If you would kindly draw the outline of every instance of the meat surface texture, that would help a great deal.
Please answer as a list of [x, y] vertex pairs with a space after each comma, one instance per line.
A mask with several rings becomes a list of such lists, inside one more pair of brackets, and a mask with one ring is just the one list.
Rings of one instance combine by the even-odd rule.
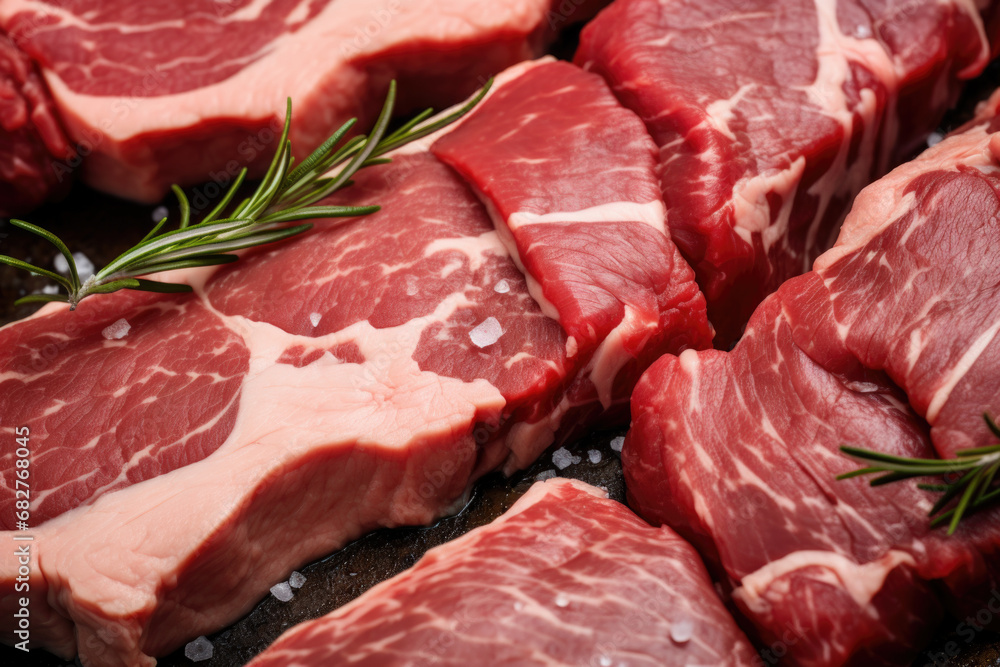
[[617, 0], [584, 30], [575, 62], [603, 75], [626, 106], [641, 116], [660, 149], [659, 176], [673, 239], [695, 270], [709, 305], [709, 318], [718, 331], [716, 346], [726, 350], [739, 336], [755, 306], [787, 279], [809, 270], [815, 257], [830, 247], [857, 191], [912, 154], [955, 100], [962, 80], [977, 74], [988, 61], [989, 49], [977, 8], [968, 0], [798, 0], [791, 2], [728, 0], [710, 3], [681, 0]]
[[37, 207], [51, 197], [64, 194], [71, 182], [69, 165], [74, 156], [63, 130], [47, 89], [40, 75], [28, 57], [0, 30], [0, 217], [19, 215]]
[[[589, 369], [556, 410], [561, 419], [587, 424], [586, 413], [598, 406], [625, 423], [630, 393], [642, 371], [656, 359], [643, 352], [709, 348], [713, 333], [706, 321], [704, 299], [665, 226], [665, 211], [655, 180], [655, 149], [638, 118], [607, 95], [594, 93], [606, 88], [599, 78], [567, 63], [548, 62], [499, 87], [467, 120], [432, 145], [433, 154], [457, 169], [483, 198], [505, 245], [524, 273], [535, 301], [568, 332], [567, 356]], [[518, 462], [521, 466], [541, 453], [539, 449], [523, 453]], [[593, 174], [597, 164], [601, 175], [584, 188], [575, 187]], [[557, 136], [560, 150], [552, 151], [551, 138]], [[567, 123], [570, 115], [588, 122]]]
[[[195, 292], [186, 296], [122, 293], [88, 298], [73, 312], [53, 304], [28, 319], [0, 329], [0, 400], [5, 438], [26, 425], [32, 441], [31, 531], [36, 557], [31, 589], [32, 643], [89, 665], [142, 665], [200, 634], [215, 631], [242, 615], [292, 570], [377, 527], [427, 523], [461, 505], [471, 482], [488, 470], [524, 466], [556, 438], [589, 420], [610, 418], [595, 392], [587, 405], [575, 392], [578, 386], [610, 386], [628, 396], [618, 375], [639, 373], [632, 363], [598, 367], [537, 302], [486, 211], [490, 205], [427, 149], [432, 139], [393, 155], [393, 163], [365, 169], [330, 204], [381, 205], [380, 212], [343, 224], [321, 220], [311, 232], [281, 245], [248, 251], [236, 265], [173, 273], [167, 279], [189, 283]], [[686, 347], [683, 329], [620, 344], [612, 328], [595, 346], [647, 360]], [[0, 461], [0, 500], [5, 531], [14, 531], [17, 465], [10, 451]], [[12, 551], [0, 559], [0, 608], [13, 619], [17, 560]], [[648, 302], [661, 303], [654, 287], [677, 277], [677, 266], [655, 263], [666, 275], [639, 284], [631, 273], [622, 278], [628, 295], [649, 291]], [[537, 71], [571, 66], [542, 62], [520, 66], [498, 80], [499, 92]], [[707, 332], [704, 301], [693, 297], [675, 327], [694, 321]], [[652, 181], [652, 164], [621, 180], [620, 198]], [[569, 171], [554, 178], [558, 188], [587, 190], [597, 181]], [[598, 76], [581, 74], [589, 98], [616, 103]], [[621, 159], [638, 165], [648, 161], [649, 149], [632, 136]], [[596, 138], [608, 130], [579, 110], [565, 108], [564, 124], [589, 123]], [[556, 274], [536, 278], [546, 294], [565, 276]], [[618, 230], [645, 243], [646, 226]], [[557, 136], [551, 136], [547, 160], [564, 150]], [[600, 164], [608, 144], [597, 141], [591, 159]], [[571, 416], [564, 407], [571, 394], [579, 411]], [[14, 628], [0, 621], [4, 639], [10, 643]], [[660, 246], [672, 258], [670, 240], [661, 232]], [[549, 77], [550, 92], [564, 86], [557, 77]], [[645, 132], [633, 116], [632, 130]]]
[[88, 152], [81, 170], [83, 180], [99, 190], [147, 203], [162, 199], [171, 184], [191, 185], [211, 180], [205, 191], [208, 198], [246, 166], [260, 176], [273, 152], [288, 96], [294, 101], [296, 119], [291, 137], [297, 159], [305, 157], [347, 119], [358, 116], [366, 127], [377, 113], [391, 78], [400, 83], [400, 110], [451, 105], [481, 86], [487, 77], [517, 62], [540, 55], [558, 28], [590, 17], [603, 2], [586, 0], [562, 12], [553, 0], [504, 0], [485, 7], [462, 0], [419, 2], [399, 0], [195, 0], [179, 3], [136, 3], [125, 0], [5, 0], [0, 5], [0, 24], [41, 66], [72, 140]]
[[727, 666], [752, 665], [756, 654], [720, 601], [696, 552], [667, 527], [653, 528], [599, 490], [576, 481], [558, 479], [537, 483], [502, 517], [426, 554], [413, 568], [381, 584], [331, 614], [288, 631], [252, 663], [253, 667], [281, 666], [304, 667], [336, 664], [462, 667], [483, 662], [484, 651], [489, 653], [489, 664], [546, 665], [710, 665]]
[[993, 352], [1000, 323], [996, 306], [1000, 263], [989, 250], [1000, 232], [1000, 95], [995, 95], [970, 125], [861, 192], [835, 246], [817, 260], [815, 270], [786, 283], [757, 309], [741, 342], [730, 352], [690, 352], [662, 358], [643, 377], [633, 397], [633, 425], [622, 453], [631, 499], [642, 517], [671, 525], [698, 546], [774, 657], [786, 654], [802, 665], [907, 664], [931, 634], [944, 608], [964, 619], [987, 607], [999, 581], [1000, 515], [987, 512], [967, 518], [954, 536], [929, 528], [928, 512], [937, 496], [908, 483], [871, 488], [863, 478], [835, 482], [835, 476], [859, 467], [837, 449], [846, 443], [908, 457], [951, 456], [956, 449], [991, 442], [981, 412], [997, 410], [1000, 356]]

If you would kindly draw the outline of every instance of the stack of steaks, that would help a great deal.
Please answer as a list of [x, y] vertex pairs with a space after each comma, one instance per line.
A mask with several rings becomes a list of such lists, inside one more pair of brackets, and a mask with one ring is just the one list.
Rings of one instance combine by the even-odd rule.
[[[564, 7], [514, 0], [478, 12], [468, 4], [249, 1], [199, 4], [178, 23], [175, 8], [14, 0], [0, 4], [0, 24], [39, 65], [70, 141], [93, 138], [81, 175], [88, 184], [137, 200], [158, 201], [170, 183], [227, 182], [239, 168], [265, 165], [286, 95], [295, 99], [292, 145], [306, 153], [349, 115], [369, 120], [389, 79], [399, 78], [405, 105], [454, 103], [504, 67], [492, 91], [468, 117], [364, 170], [330, 204], [382, 206], [378, 212], [343, 225], [324, 220], [295, 240], [246, 252], [237, 264], [168, 275], [194, 288], [190, 295], [119, 293], [89, 298], [74, 311], [54, 305], [0, 330], [0, 433], [28, 425], [32, 437], [33, 643], [93, 665], [142, 665], [240, 617], [289, 572], [378, 527], [427, 524], [462, 507], [472, 484], [490, 470], [521, 471], [547, 450], [596, 427], [632, 424], [622, 457], [631, 505], [654, 529], [594, 489], [561, 480], [538, 485], [500, 520], [427, 555], [416, 567], [323, 619], [292, 630], [254, 664], [464, 664], [487, 649], [500, 661], [570, 664], [757, 664], [751, 640], [801, 665], [906, 664], [946, 613], [976, 611], [999, 580], [995, 515], [982, 512], [950, 537], [927, 526], [934, 495], [908, 484], [869, 489], [864, 480], [834, 480], [857, 466], [837, 449], [848, 443], [906, 456], [945, 457], [993, 442], [981, 414], [997, 408], [997, 273], [991, 251], [1000, 221], [1000, 96], [983, 106], [973, 122], [911, 162], [881, 176], [912, 156], [992, 51], [981, 7], [957, 1], [821, 0], [785, 3], [617, 0], [584, 29], [574, 63], [535, 57], [564, 24], [592, 17], [600, 2]], [[18, 561], [0, 555], [0, 635], [13, 643]], [[15, 453], [0, 455], [0, 527], [12, 538], [17, 497]], [[24, 135], [54, 156], [69, 146], [41, 130]], [[31, 74], [18, 78], [23, 91], [41, 83]]]

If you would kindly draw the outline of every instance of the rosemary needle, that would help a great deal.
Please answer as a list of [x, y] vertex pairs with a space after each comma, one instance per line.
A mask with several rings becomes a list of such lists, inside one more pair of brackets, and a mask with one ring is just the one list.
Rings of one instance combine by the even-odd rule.
[[72, 253], [57, 235], [22, 220], [12, 219], [11, 224], [44, 238], [55, 246], [69, 264], [68, 277], [2, 254], [0, 262], [51, 279], [65, 289], [65, 294], [31, 294], [15, 301], [15, 305], [37, 302], [67, 302], [72, 310], [87, 296], [126, 289], [156, 292], [190, 292], [190, 285], [150, 280], [141, 276], [168, 270], [218, 265], [238, 260], [233, 251], [280, 241], [307, 231], [313, 224], [289, 224], [300, 220], [360, 216], [378, 211], [378, 206], [324, 206], [315, 204], [351, 183], [352, 176], [362, 168], [391, 161], [381, 155], [437, 131], [471, 111], [488, 92], [492, 79], [466, 104], [455, 111], [434, 116], [431, 109], [425, 110], [392, 133], [387, 133], [396, 98], [396, 83], [390, 84], [385, 103], [370, 134], [344, 139], [357, 120], [348, 121], [301, 163], [295, 166], [288, 137], [291, 120], [291, 98], [288, 102], [284, 126], [275, 155], [265, 175], [252, 195], [231, 208], [232, 202], [248, 171], [244, 167], [218, 204], [198, 224], [191, 224], [191, 207], [180, 187], [171, 187], [181, 206], [178, 228], [162, 232], [168, 218], [162, 218], [142, 240], [82, 283]]
[[[841, 452], [870, 464], [866, 467], [840, 475], [836, 479], [845, 479], [868, 474], [877, 474], [870, 484], [876, 486], [918, 477], [948, 476], [941, 484], [918, 484], [918, 488], [942, 494], [929, 512], [932, 528], [948, 522], [948, 535], [953, 534], [963, 518], [1000, 501], [1000, 489], [994, 484], [1000, 465], [1000, 444], [983, 447], [956, 451], [956, 458], [946, 459], [927, 459], [900, 457], [870, 450], [841, 445]], [[1000, 428], [987, 412], [982, 416], [993, 435], [1000, 439]]]

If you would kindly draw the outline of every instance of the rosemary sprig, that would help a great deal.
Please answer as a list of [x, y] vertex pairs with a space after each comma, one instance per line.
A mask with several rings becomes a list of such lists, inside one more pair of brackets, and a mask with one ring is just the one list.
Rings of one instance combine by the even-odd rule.
[[[995, 483], [1000, 464], [1000, 443], [990, 446], [956, 451], [956, 458], [946, 459], [927, 459], [900, 457], [869, 450], [841, 445], [841, 451], [854, 458], [871, 463], [869, 466], [837, 476], [837, 480], [870, 474], [880, 474], [869, 484], [877, 486], [917, 477], [948, 476], [941, 484], [918, 484], [918, 488], [942, 494], [928, 513], [932, 518], [931, 527], [937, 527], [947, 522], [949, 535], [954, 533], [962, 519], [1000, 501], [1000, 488]], [[1000, 427], [987, 412], [982, 416], [993, 435], [1000, 439]], [[956, 478], [949, 482], [948, 477]]]
[[220, 265], [238, 260], [233, 251], [280, 241], [307, 231], [313, 224], [289, 225], [303, 219], [357, 217], [378, 211], [378, 206], [351, 207], [314, 205], [350, 183], [353, 175], [362, 168], [391, 161], [381, 155], [443, 128], [471, 111], [484, 98], [492, 83], [491, 79], [469, 102], [457, 110], [436, 115], [429, 108], [393, 132], [387, 134], [396, 98], [396, 83], [391, 82], [383, 108], [370, 134], [343, 139], [356, 123], [356, 118], [347, 122], [300, 164], [294, 165], [289, 138], [292, 100], [288, 100], [284, 126], [273, 161], [254, 193], [225, 214], [248, 173], [244, 167], [218, 204], [198, 224], [191, 224], [191, 206], [180, 187], [171, 187], [180, 204], [180, 220], [177, 229], [161, 232], [168, 219], [163, 217], [137, 245], [123, 253], [82, 283], [74, 259], [66, 244], [51, 232], [22, 220], [12, 219], [11, 224], [44, 238], [55, 246], [70, 266], [67, 277], [6, 255], [0, 255], [0, 262], [53, 280], [66, 290], [66, 294], [32, 294], [16, 300], [15, 305], [37, 302], [67, 302], [72, 310], [87, 296], [126, 289], [156, 292], [191, 292], [190, 285], [144, 279], [139, 276], [175, 269]]

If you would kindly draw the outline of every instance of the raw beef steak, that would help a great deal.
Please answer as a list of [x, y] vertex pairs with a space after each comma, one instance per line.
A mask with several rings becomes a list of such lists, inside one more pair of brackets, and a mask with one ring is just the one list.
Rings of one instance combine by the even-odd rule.
[[[51, 197], [64, 193], [70, 184], [70, 162], [73, 155], [46, 87], [31, 60], [0, 30], [0, 217], [20, 215], [38, 206]], [[56, 164], [61, 159], [65, 164]]]
[[[586, 414], [599, 405], [625, 424], [628, 418], [628, 402], [638, 377], [655, 359], [642, 352], [709, 348], [713, 333], [705, 319], [704, 300], [691, 271], [671, 241], [654, 173], [656, 149], [636, 115], [618, 105], [601, 79], [570, 64], [550, 60], [514, 68], [525, 73], [500, 83], [490, 97], [457, 127], [432, 144], [432, 152], [455, 169], [480, 193], [509, 252], [525, 273], [532, 296], [568, 334], [567, 355], [586, 364], [591, 371], [567, 395], [557, 414], [569, 422], [589, 423]], [[525, 452], [517, 467], [536, 457], [541, 450]]]
[[[68, 658], [78, 651], [89, 665], [144, 665], [194, 636], [216, 630], [243, 614], [289, 571], [376, 527], [428, 523], [461, 503], [471, 482], [489, 469], [524, 466], [558, 436], [595, 419], [604, 409], [597, 395], [570, 417], [563, 406], [578, 386], [610, 386], [628, 395], [617, 376], [625, 366], [592, 364], [599, 352], [583, 353], [533, 299], [524, 278], [473, 190], [425, 148], [429, 141], [395, 154], [393, 164], [366, 169], [332, 203], [383, 206], [379, 213], [339, 226], [329, 221], [291, 242], [248, 252], [237, 265], [173, 275], [193, 286], [194, 294], [181, 296], [122, 293], [85, 299], [74, 313], [56, 305], [0, 330], [0, 404], [5, 438], [22, 426], [30, 427], [32, 454], [33, 618], [52, 620], [32, 625], [32, 641]], [[625, 351], [642, 360], [679, 350], [686, 334], [680, 330], [631, 341]], [[0, 459], [2, 527], [13, 531], [17, 468], [12, 451]], [[13, 620], [17, 563], [12, 551], [0, 558], [0, 610]], [[625, 294], [642, 293], [677, 278], [676, 267], [646, 256], [652, 271], [670, 271], [647, 283], [624, 276]], [[593, 187], [586, 173], [554, 174], [553, 186], [566, 191]], [[621, 197], [653, 178], [651, 167], [621, 180]], [[703, 299], [684, 305], [697, 330], [708, 331]], [[649, 151], [632, 138], [621, 159], [642, 165]], [[590, 97], [615, 102], [598, 77], [586, 76]], [[519, 66], [498, 83], [501, 91], [514, 80], [548, 64]], [[620, 341], [611, 333], [596, 346], [622, 355]], [[558, 273], [535, 278], [546, 293], [564, 276]], [[606, 158], [608, 142], [595, 141], [591, 155], [598, 164]], [[563, 148], [556, 135], [547, 139], [553, 160]], [[647, 234], [625, 226], [619, 234], [645, 241]], [[6, 642], [14, 638], [10, 621], [0, 623]], [[565, 108], [566, 122], [591, 122]], [[592, 135], [599, 138], [609, 129], [593, 122]], [[679, 290], [695, 290], [691, 273]]]
[[349, 663], [357, 666], [430, 665], [453, 667], [481, 664], [514, 664], [658, 666], [662, 665], [753, 666], [756, 654], [721, 603], [696, 552], [668, 528], [652, 528], [598, 489], [576, 481], [556, 479], [537, 483], [500, 518], [426, 554], [413, 568], [383, 583], [333, 613], [290, 629], [250, 665], [304, 667]]
[[990, 250], [1000, 239], [1000, 124], [996, 120], [1000, 94], [983, 107], [978, 120], [861, 192], [834, 248], [817, 259], [816, 270], [788, 282], [757, 309], [745, 335], [732, 352], [690, 352], [662, 358], [643, 377], [633, 397], [633, 425], [622, 453], [630, 495], [641, 516], [671, 525], [694, 542], [733, 591], [732, 598], [776, 656], [781, 650], [803, 665], [906, 664], [928, 638], [944, 607], [965, 618], [984, 608], [1000, 580], [1000, 516], [994, 510], [967, 519], [954, 536], [929, 528], [928, 512], [936, 497], [911, 482], [872, 488], [862, 479], [835, 482], [835, 476], [859, 467], [837, 449], [846, 443], [904, 456], [930, 458], [992, 441], [980, 414], [998, 409], [996, 340], [1000, 315], [997, 307], [1000, 261]]
[[797, 344], [824, 367], [836, 372], [854, 365], [885, 371], [906, 393], [912, 408], [930, 423], [933, 445], [941, 457], [953, 456], [956, 450], [990, 445], [995, 441], [982, 418], [983, 412], [1000, 413], [1000, 264], [994, 251], [1000, 239], [1000, 92], [981, 107], [976, 121], [861, 193], [834, 249], [822, 256], [807, 280], [781, 291]]
[[575, 62], [603, 75], [626, 106], [639, 113], [660, 148], [660, 179], [674, 241], [694, 268], [709, 304], [709, 318], [718, 331], [717, 346], [726, 349], [740, 334], [755, 306], [787, 279], [809, 270], [814, 259], [831, 245], [857, 191], [913, 152], [958, 96], [961, 80], [976, 75], [988, 61], [989, 48], [978, 11], [969, 0], [794, 0], [721, 0], [709, 3], [684, 0], [618, 0], [584, 30]]
[[298, 158], [306, 156], [349, 117], [360, 116], [364, 127], [374, 117], [390, 80], [398, 79], [403, 97], [399, 110], [452, 104], [479, 87], [485, 78], [519, 61], [540, 55], [558, 27], [590, 17], [602, 0], [585, 0], [558, 21], [553, 20], [554, 0], [504, 0], [487, 4], [456, 0], [192, 0], [181, 3], [136, 3], [129, 0], [4, 0], [0, 5], [0, 25], [41, 65], [71, 138], [89, 153], [82, 167], [82, 180], [101, 190], [137, 201], [158, 201], [173, 183], [189, 185], [213, 179], [204, 191], [209, 199], [244, 166], [259, 176], [272, 155], [287, 96], [293, 99], [296, 120], [291, 138]]

